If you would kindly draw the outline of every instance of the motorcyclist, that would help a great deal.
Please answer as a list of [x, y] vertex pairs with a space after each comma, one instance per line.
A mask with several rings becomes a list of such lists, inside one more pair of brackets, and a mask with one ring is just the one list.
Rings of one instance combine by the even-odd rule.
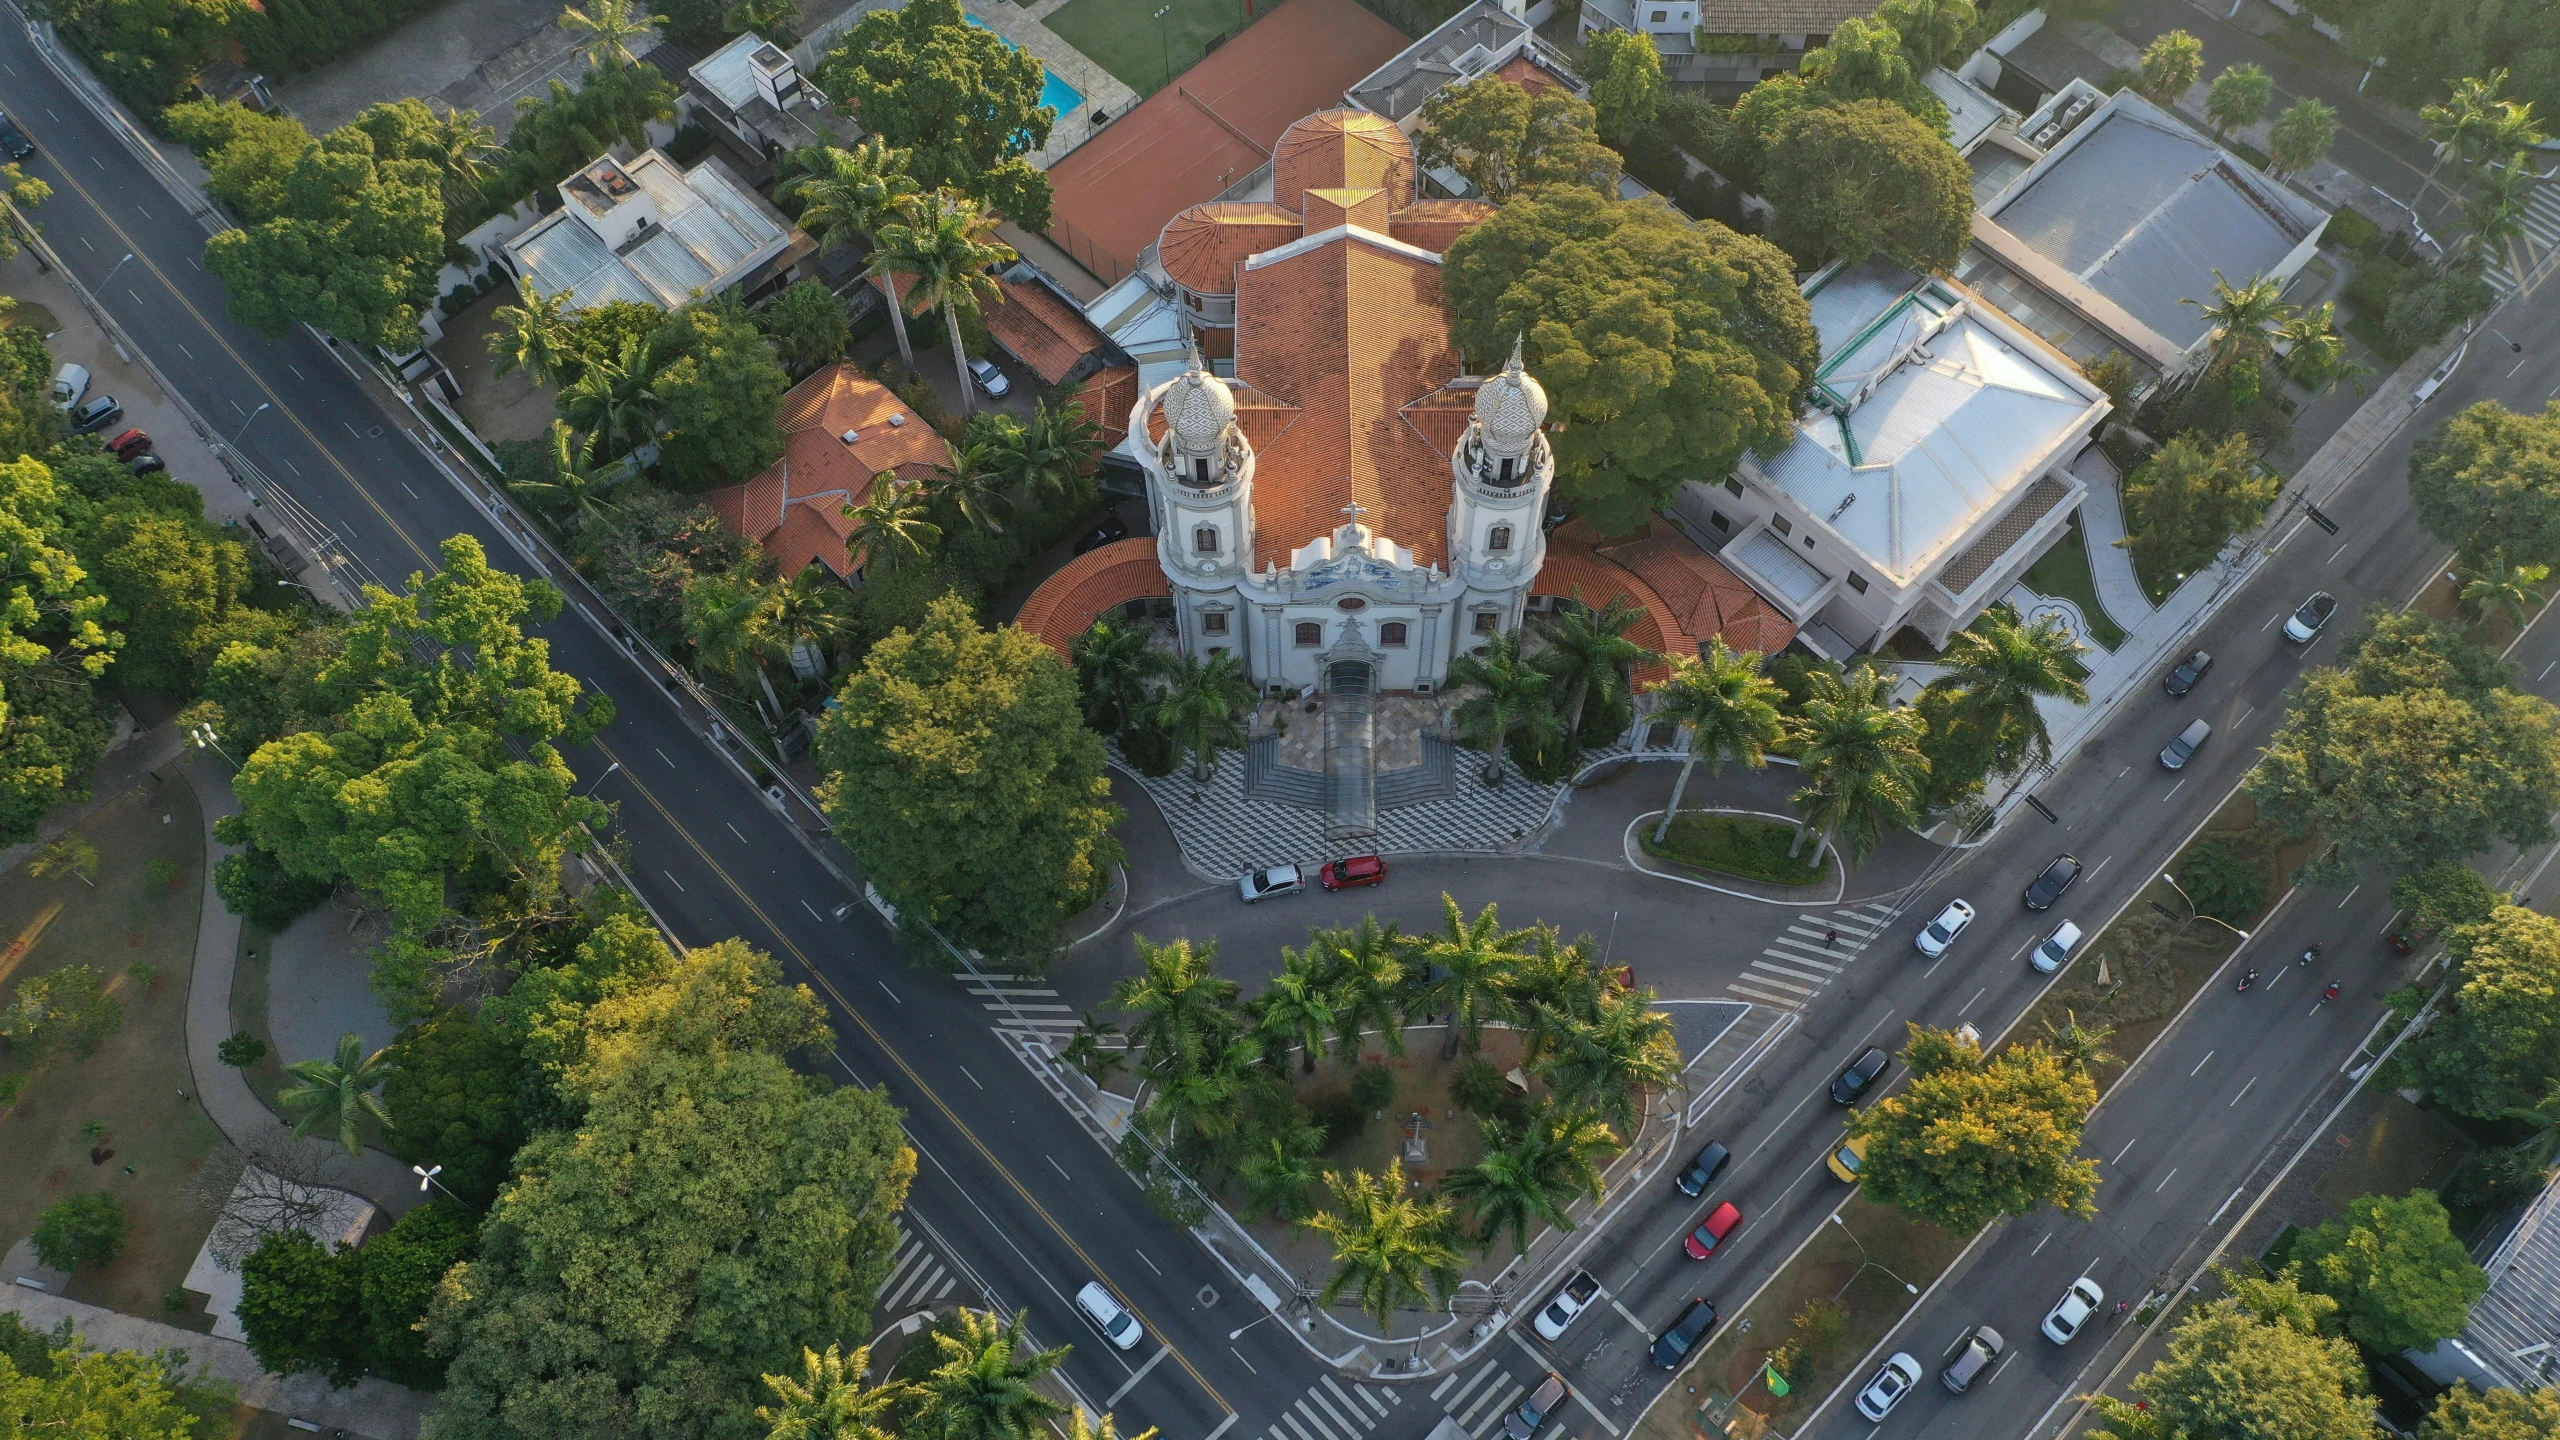
[[2244, 993], [2249, 990], [2260, 972], [2253, 968], [2246, 971], [2239, 981], [2236, 988], [2240, 992]]
[[2318, 942], [2314, 942], [2300, 954], [2298, 964], [2306, 966], [2321, 954], [2323, 946]]

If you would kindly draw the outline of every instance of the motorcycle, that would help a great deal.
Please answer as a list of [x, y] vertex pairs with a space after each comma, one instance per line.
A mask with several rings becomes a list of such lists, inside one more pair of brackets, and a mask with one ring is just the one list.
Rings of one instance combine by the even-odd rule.
[[2238, 992], [2245, 993], [2249, 990], [2260, 972], [2255, 968], [2246, 971], [2239, 980], [2236, 987]]
[[2324, 1003], [2336, 1000], [2342, 991], [2339, 983], [2333, 982], [2326, 987], [2323, 996]]
[[2297, 963], [2302, 966], [2307, 966], [2322, 953], [2322, 944], [2315, 942], [2301, 953]]

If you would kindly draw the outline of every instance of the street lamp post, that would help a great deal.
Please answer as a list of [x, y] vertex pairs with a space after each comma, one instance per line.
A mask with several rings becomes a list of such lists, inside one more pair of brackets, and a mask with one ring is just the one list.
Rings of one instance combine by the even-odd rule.
[[1839, 1226], [1859, 1249], [1862, 1257], [1862, 1265], [1835, 1294], [1835, 1303], [1856, 1282], [1866, 1268], [1876, 1268], [1901, 1283], [1908, 1293], [1915, 1296], [1919, 1295], [1919, 1288], [1879, 1262], [1873, 1261], [1859, 1239], [1847, 1225], [1841, 1214], [1835, 1210], [1829, 1217], [1830, 1223]]
[[209, 723], [199, 723], [189, 727], [187, 733], [190, 742], [198, 749], [210, 749], [219, 754], [228, 762], [238, 765], [219, 747], [218, 736]]
[[129, 252], [122, 257], [99, 282], [98, 287], [102, 292], [126, 263], [130, 263], [135, 258], [134, 254]]
[[1171, 8], [1169, 3], [1155, 12], [1155, 18], [1159, 19], [1160, 49], [1162, 53], [1163, 72], [1165, 84], [1171, 84], [1169, 50], [1169, 28], [1166, 22]]
[[459, 1204], [463, 1204], [466, 1209], [473, 1208], [437, 1179], [444, 1167], [439, 1164], [432, 1167], [426, 1167], [413, 1164], [411, 1172], [421, 1178], [420, 1190], [424, 1194], [431, 1185]]
[[255, 410], [251, 412], [238, 429], [231, 444], [236, 448], [245, 432], [257, 417], [273, 407], [271, 402], [263, 402]]
[[622, 768], [619, 761], [615, 761], [590, 784], [581, 794], [580, 799], [592, 796], [595, 791], [607, 779]]

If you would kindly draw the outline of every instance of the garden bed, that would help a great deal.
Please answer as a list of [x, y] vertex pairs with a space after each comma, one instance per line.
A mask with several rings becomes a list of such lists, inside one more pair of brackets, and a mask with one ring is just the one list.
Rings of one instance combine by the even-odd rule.
[[1809, 838], [1797, 847], [1802, 853], [1791, 857], [1787, 852], [1796, 835], [1796, 826], [1774, 820], [1722, 813], [1685, 811], [1674, 818], [1662, 844], [1654, 843], [1652, 825], [1640, 826], [1640, 840], [1647, 854], [1695, 868], [1777, 885], [1804, 886], [1820, 883], [1832, 872], [1829, 859], [1819, 866], [1808, 863], [1815, 842]]
[[2096, 590], [2089, 550], [2079, 514], [2075, 511], [2069, 520], [2066, 535], [2046, 551], [2021, 577], [2021, 583], [2038, 594], [2074, 602], [2088, 623], [2087, 640], [2111, 652], [2123, 643], [2127, 633], [2105, 609]]

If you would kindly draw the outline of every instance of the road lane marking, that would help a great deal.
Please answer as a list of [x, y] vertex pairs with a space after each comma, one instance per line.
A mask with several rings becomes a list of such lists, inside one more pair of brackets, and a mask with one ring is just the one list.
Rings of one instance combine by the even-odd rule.
[[1957, 1013], [1957, 1017], [1961, 1019], [1974, 1003], [1978, 1002], [1987, 991], [1987, 985], [1975, 993]]
[[[1320, 1376], [1320, 1382], [1336, 1397], [1340, 1400], [1344, 1409], [1357, 1419], [1364, 1419], [1360, 1409], [1330, 1376]], [[1382, 1406], [1379, 1412], [1382, 1416], [1384, 1411]]]
[[1280, 1414], [1281, 1421], [1286, 1423], [1295, 1434], [1298, 1440], [1316, 1440], [1302, 1424], [1288, 1410], [1283, 1410]]
[[2183, 785], [2186, 777], [2182, 776], [2162, 798], [2162, 803], [2167, 803]]
[[1133, 1246], [1131, 1251], [1161, 1277], [1163, 1273], [1150, 1258]]
[[1114, 1406], [1171, 1352], [1169, 1347], [1160, 1344], [1159, 1348], [1145, 1363], [1132, 1373], [1124, 1383], [1104, 1401], [1106, 1411]]
[[2155, 1188], [2155, 1194], [2163, 1190], [2168, 1182], [2177, 1172], [2177, 1168], [2174, 1167]]
[[[1352, 1388], [1364, 1401], [1376, 1410], [1379, 1416], [1384, 1417], [1388, 1412], [1387, 1404], [1381, 1401], [1376, 1394], [1363, 1385], [1355, 1383]], [[1392, 1397], [1398, 1404], [1401, 1400], [1400, 1394]]]
[[681, 893], [688, 893], [679, 881], [673, 875], [671, 871], [667, 871], [662, 868], [662, 872]]
[[2333, 564], [2340, 557], [2351, 542], [2342, 543], [2325, 564]]
[[[1450, 1403], [1454, 1404], [1460, 1401], [1498, 1367], [1498, 1361], [1489, 1359], [1464, 1386]], [[1435, 1403], [1440, 1402], [1445, 1392], [1459, 1382], [1459, 1372], [1453, 1371], [1431, 1392], [1430, 1399]]]
[[2342, 909], [2348, 901], [2352, 900], [2361, 887], [2360, 882], [2348, 892], [2335, 908]]
[[1044, 1158], [1061, 1177], [1068, 1180], [1072, 1183], [1072, 1178], [1054, 1158], [1044, 1153]]
[[[1250, 1372], [1258, 1377], [1259, 1373], [1258, 1368], [1254, 1367], [1232, 1343], [1229, 1350]], [[1239, 1417], [1230, 1414], [1226, 1422], [1219, 1427], [1218, 1431], [1212, 1434], [1221, 1433]]]
[[[1307, 1398], [1326, 1416], [1356, 1437], [1364, 1427], [1356, 1424], [1353, 1419], [1346, 1418], [1312, 1385], [1306, 1392]], [[1352, 1414], [1355, 1418], [1358, 1413], [1356, 1407], [1352, 1407]]]
[[812, 915], [822, 923], [824, 922], [824, 917], [812, 906], [804, 898], [800, 902]]
[[1231, 1411], [1226, 1417], [1224, 1421], [1207, 1436], [1204, 1440], [1218, 1440], [1231, 1427], [1239, 1421], [1241, 1415]]
[[2040, 1253], [2054, 1236], [2052, 1231], [2047, 1234], [2030, 1253], [2030, 1259]]
[[2254, 1085], [2256, 1077], [2252, 1076], [2242, 1089], [2225, 1108], [2234, 1108]]
[[877, 985], [892, 999], [893, 1003], [902, 1005], [903, 1001], [883, 982], [874, 980]]
[[2191, 1070], [2189, 1077], [2193, 1078], [2207, 1064], [2217, 1051], [2208, 1051], [2207, 1055], [2200, 1060], [2195, 1068]]
[[2128, 1140], [2126, 1144], [2110, 1162], [2110, 1164], [2120, 1165], [2124, 1157], [2135, 1145], [2141, 1137], [2137, 1136]]
[[2014, 1346], [1994, 1370], [1991, 1375], [1982, 1382], [1986, 1388], [1998, 1379], [2009, 1363], [2015, 1360], [2018, 1351]]
[[1611, 1300], [1612, 1307], [1634, 1328], [1641, 1334], [1649, 1334], [1648, 1329], [1640, 1318], [1620, 1301], [1613, 1296]]
[[980, 1090], [984, 1091], [983, 1083], [978, 1081], [972, 1072], [964, 1065], [960, 1065], [955, 1062], [955, 1066]]
[[744, 844], [751, 844], [732, 822], [724, 822], [725, 826], [731, 829], [733, 834]]
[[2096, 868], [2089, 872], [2089, 877], [2093, 880], [2112, 861], [2112, 854], [2099, 862]]

